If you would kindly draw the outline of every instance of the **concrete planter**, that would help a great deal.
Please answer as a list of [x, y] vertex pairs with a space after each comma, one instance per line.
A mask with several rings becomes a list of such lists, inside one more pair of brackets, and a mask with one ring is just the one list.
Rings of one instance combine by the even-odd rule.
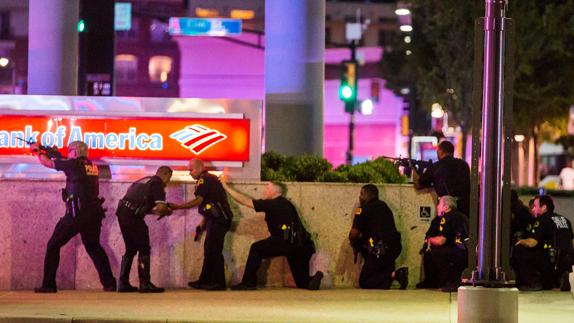
[[[5, 180], [0, 182], [0, 191], [3, 196], [3, 207], [0, 213], [0, 289], [7, 290], [31, 289], [41, 283], [43, 259], [47, 242], [57, 221], [64, 214], [64, 206], [60, 199], [59, 189], [64, 186], [64, 182], [57, 180], [33, 181]], [[319, 183], [289, 183], [287, 196], [296, 205], [307, 228], [313, 234], [318, 250], [312, 259], [311, 272], [322, 270], [325, 274], [322, 288], [356, 286], [360, 266], [353, 264], [353, 254], [347, 239], [362, 184]], [[185, 288], [189, 280], [195, 280], [199, 276], [203, 255], [203, 239], [199, 242], [193, 241], [196, 225], [201, 221], [196, 209], [178, 212], [158, 222], [154, 216], [146, 216], [152, 243], [152, 279], [157, 285], [172, 288]], [[432, 196], [427, 192], [415, 191], [411, 185], [390, 185], [379, 185], [380, 196], [392, 209], [398, 229], [402, 232], [403, 248], [401, 256], [397, 260], [397, 266], [409, 266], [411, 287], [419, 281], [421, 262], [419, 252], [430, 218], [420, 216], [422, 207], [426, 207], [432, 217], [435, 213]], [[241, 280], [250, 244], [269, 235], [262, 216], [231, 201], [235, 216], [232, 231], [226, 237], [224, 252], [228, 282], [233, 285]], [[62, 250], [57, 280], [59, 289], [101, 289], [96, 272], [77, 235]], [[101, 181], [101, 196], [106, 198], [107, 216], [103, 222], [101, 241], [108, 254], [114, 273], [117, 277], [124, 246], [115, 212], [118, 200], [124, 195], [130, 183]], [[283, 258], [277, 258], [263, 266], [259, 278], [268, 286], [294, 286], [287, 263]], [[173, 183], [168, 186], [168, 200], [179, 203], [193, 198], [194, 184]], [[234, 183], [235, 188], [255, 198], [261, 197], [265, 183], [255, 182]], [[132, 284], [137, 283], [135, 264], [132, 273]]]

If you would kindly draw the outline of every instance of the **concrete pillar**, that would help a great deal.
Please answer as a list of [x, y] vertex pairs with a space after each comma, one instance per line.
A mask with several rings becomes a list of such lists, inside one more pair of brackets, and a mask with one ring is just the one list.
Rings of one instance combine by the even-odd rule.
[[61, 95], [77, 95], [78, 43], [77, 25], [79, 14], [79, 0], [29, 0], [28, 86], [28, 94]]
[[458, 309], [458, 318], [457, 322], [472, 323], [492, 322], [503, 323], [518, 323], [518, 297], [519, 291], [515, 288], [499, 288], [469, 287], [464, 286], [458, 289], [457, 297]]
[[323, 114], [324, 72], [325, 14], [325, 0], [267, 0], [265, 11], [266, 46], [265, 55], [265, 89], [266, 93], [265, 126], [265, 151], [271, 150], [290, 155], [296, 155], [306, 153], [323, 155]]

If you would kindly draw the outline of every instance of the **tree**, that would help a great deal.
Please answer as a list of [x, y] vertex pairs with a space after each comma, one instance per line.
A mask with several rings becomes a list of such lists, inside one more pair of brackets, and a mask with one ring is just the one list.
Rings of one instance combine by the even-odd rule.
[[[469, 132], [472, 106], [474, 47], [474, 28], [476, 18], [484, 15], [485, 2], [476, 0], [462, 2], [454, 0], [411, 0], [405, 2], [410, 5], [414, 30], [410, 33], [411, 43], [406, 43], [401, 36], [383, 56], [381, 69], [383, 78], [387, 80], [386, 86], [398, 93], [400, 89], [410, 82], [415, 83], [422, 106], [430, 108], [432, 102], [438, 102], [446, 108], [461, 127], [463, 134], [463, 157], [466, 151], [466, 136]], [[544, 121], [552, 122], [567, 117], [568, 106], [574, 102], [572, 87], [574, 76], [574, 29], [564, 27], [574, 25], [574, 0], [537, 1], [533, 0], [510, 0], [508, 14], [515, 26], [515, 36], [513, 118], [516, 131], [527, 132], [537, 140], [539, 127]]]

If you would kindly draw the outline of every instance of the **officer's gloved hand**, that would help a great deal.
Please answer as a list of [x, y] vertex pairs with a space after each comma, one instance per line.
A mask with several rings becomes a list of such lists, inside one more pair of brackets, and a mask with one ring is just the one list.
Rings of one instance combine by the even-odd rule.
[[156, 206], [152, 209], [152, 213], [160, 216], [158, 219], [158, 220], [166, 216], [168, 216], [172, 214], [174, 212], [166, 205], [168, 204], [161, 203], [160, 204], [156, 204]]

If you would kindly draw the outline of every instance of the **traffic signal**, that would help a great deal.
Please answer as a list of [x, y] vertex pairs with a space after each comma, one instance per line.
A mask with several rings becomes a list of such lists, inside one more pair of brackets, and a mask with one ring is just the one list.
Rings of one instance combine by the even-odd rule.
[[[346, 103], [346, 107], [352, 104], [353, 108], [357, 98], [357, 68], [358, 66], [357, 61], [343, 61], [341, 65], [341, 84], [339, 90], [339, 95], [340, 99]], [[345, 109], [348, 110], [348, 108]]]

